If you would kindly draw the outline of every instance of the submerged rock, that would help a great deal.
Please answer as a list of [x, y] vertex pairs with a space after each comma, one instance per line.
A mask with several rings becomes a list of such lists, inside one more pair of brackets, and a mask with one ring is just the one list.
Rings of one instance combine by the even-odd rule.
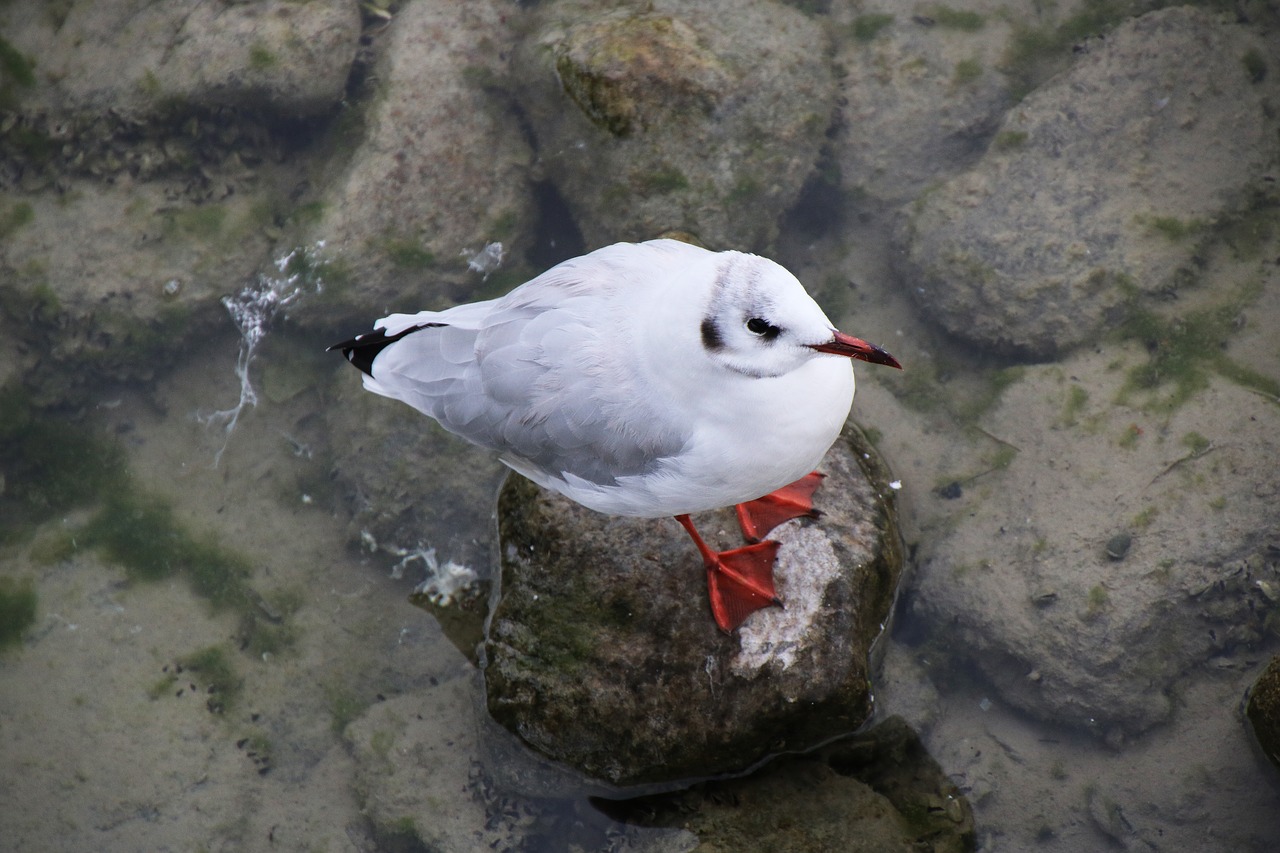
[[705, 849], [739, 851], [840, 851], [875, 853], [960, 853], [974, 848], [974, 820], [968, 804], [903, 720], [893, 716], [868, 731], [807, 756], [781, 759], [744, 778], [700, 783], [684, 791], [616, 802], [598, 801], [605, 813], [644, 827], [680, 827], [695, 834]]
[[25, 92], [24, 105], [65, 114], [112, 110], [140, 117], [166, 111], [176, 102], [197, 106], [255, 106], [285, 117], [314, 116], [333, 108], [342, 99], [362, 28], [358, 8], [345, 0], [311, 0], [305, 3], [275, 0], [246, 3], [159, 3], [137, 0], [118, 2], [65, 2], [53, 7], [40, 0], [7, 3], [1, 25], [16, 53], [39, 57], [32, 84]]
[[[412, 580], [431, 579], [425, 552], [434, 548], [439, 566], [452, 562], [477, 569], [479, 582], [486, 579], [484, 569], [488, 562], [494, 496], [505, 470], [491, 452], [464, 442], [412, 408], [369, 393], [353, 378], [350, 366], [340, 361], [332, 367], [340, 379], [333, 386], [332, 404], [325, 408], [336, 487], [351, 516], [349, 539], [383, 555], [380, 559], [399, 564], [392, 570]], [[469, 635], [475, 628], [465, 627], [462, 633]]]
[[952, 176], [980, 157], [1012, 99], [1009, 84], [1000, 69], [1013, 24], [998, 5], [987, 0], [964, 0], [928, 10], [943, 17], [941, 25], [924, 15], [906, 15], [898, 0], [869, 0], [832, 10], [847, 35], [839, 39], [835, 61], [845, 72], [839, 81], [840, 107], [832, 148], [844, 190], [891, 207], [913, 200], [930, 184]]
[[[772, 753], [809, 749], [837, 735], [855, 731], [870, 714], [869, 652], [888, 618], [902, 566], [893, 499], [884, 468], [857, 428], [849, 428], [819, 467], [828, 476], [814, 501], [824, 516], [814, 523], [787, 522], [770, 536], [782, 543], [774, 576], [784, 607], [755, 612], [733, 635], [722, 635], [710, 617], [703, 566], [687, 536], [673, 521], [616, 518], [595, 513], [517, 477], [509, 478], [498, 501], [502, 568], [501, 595], [491, 620], [486, 649], [488, 707], [495, 719], [543, 754], [616, 787], [663, 782], [696, 776], [743, 771]], [[712, 547], [733, 547], [739, 536], [731, 509], [697, 519]]]
[[734, 1], [714, 5], [665, 0], [644, 4], [606, 4], [577, 0], [546, 5], [533, 36], [520, 46], [514, 60], [519, 97], [537, 136], [542, 169], [566, 200], [589, 246], [646, 238], [671, 230], [693, 232], [705, 245], [760, 249], [775, 237], [777, 217], [793, 203], [815, 163], [834, 97], [832, 72], [823, 55], [826, 36], [812, 20], [783, 4]]
[[[1108, 345], [1096, 353], [1078, 353], [1059, 365], [1027, 368], [982, 421], [983, 430], [1020, 450], [1010, 463], [952, 502], [928, 495], [920, 500], [935, 525], [918, 546], [910, 605], [913, 623], [935, 638], [926, 653], [943, 671], [971, 662], [1001, 699], [1037, 718], [1093, 731], [1114, 745], [1171, 718], [1177, 680], [1203, 666], [1237, 668], [1277, 629], [1268, 592], [1280, 586], [1280, 563], [1269, 549], [1280, 471], [1266, 462], [1280, 453], [1279, 409], [1269, 399], [1218, 377], [1179, 409], [1152, 414], [1113, 402], [1124, 390], [1125, 376], [1112, 365], [1142, 358], [1132, 349]], [[1076, 426], [1063, 426], [1062, 414], [1074, 386], [1091, 389]], [[1126, 551], [1113, 533], [1118, 525], [1133, 531]]]
[[9, 71], [0, 74], [0, 244], [0, 336], [16, 345], [12, 371], [47, 404], [77, 404], [99, 392], [103, 381], [149, 379], [197, 342], [233, 328], [222, 299], [273, 274], [270, 266], [283, 230], [298, 215], [314, 165], [306, 139], [291, 122], [323, 115], [342, 99], [360, 35], [360, 12], [346, 0], [240, 3], [67, 2], [55, 5], [19, 0], [0, 7], [0, 25]]
[[1280, 770], [1280, 656], [1273, 656], [1269, 664], [1251, 688], [1246, 704], [1246, 715], [1258, 744], [1266, 758]]
[[405, 3], [378, 42], [373, 72], [378, 81], [378, 94], [364, 107], [362, 134], [349, 153], [349, 166], [325, 188], [323, 214], [312, 233], [328, 242], [356, 286], [328, 289], [324, 302], [301, 307], [293, 316], [308, 322], [331, 324], [336, 320], [370, 322], [370, 305], [382, 310], [416, 311], [469, 300], [496, 266], [492, 258], [518, 257], [534, 228], [533, 196], [526, 172], [532, 155], [515, 112], [504, 110], [492, 87], [504, 74], [516, 33], [506, 22], [509, 4], [491, 0], [472, 3]]
[[1039, 89], [1009, 113], [977, 167], [921, 197], [903, 220], [899, 235], [902, 273], [924, 312], [954, 335], [988, 349], [1027, 358], [1048, 358], [1090, 340], [1124, 314], [1127, 301], [1144, 294], [1174, 294], [1183, 284], [1212, 225], [1248, 206], [1252, 189], [1274, 164], [1276, 146], [1269, 114], [1276, 97], [1275, 75], [1264, 74], [1267, 50], [1257, 32], [1244, 25], [1224, 23], [1198, 8], [1180, 7], [1154, 12], [1120, 26], [1104, 40], [1088, 41], [1074, 67]]

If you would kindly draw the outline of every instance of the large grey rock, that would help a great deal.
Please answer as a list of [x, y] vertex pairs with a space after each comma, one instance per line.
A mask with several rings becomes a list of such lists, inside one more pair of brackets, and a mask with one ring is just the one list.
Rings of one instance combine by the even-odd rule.
[[105, 379], [149, 378], [194, 340], [234, 328], [221, 301], [247, 286], [269, 288], [258, 275], [269, 268], [276, 246], [307, 194], [299, 141], [281, 132], [275, 120], [314, 115], [334, 107], [345, 90], [360, 31], [359, 11], [344, 0], [240, 4], [118, 1], [95, 3], [8, 3], [0, 11], [11, 68], [27, 67], [27, 74], [5, 75], [0, 129], [0, 303], [0, 334], [15, 344], [16, 356], [5, 371], [32, 386], [41, 402], [70, 402]]
[[1269, 664], [1258, 677], [1251, 689], [1245, 704], [1246, 717], [1259, 747], [1266, 759], [1280, 770], [1280, 656], [1273, 656]]
[[[471, 567], [483, 576], [491, 555], [486, 545], [491, 535], [493, 503], [504, 468], [491, 452], [472, 445], [445, 431], [434, 421], [402, 403], [365, 392], [354, 369], [335, 356], [333, 395], [325, 411], [336, 485], [342, 501], [351, 513], [349, 536], [400, 560], [426, 548], [436, 548], [438, 565], [451, 561]], [[413, 570], [408, 576], [423, 572], [424, 563], [411, 560], [404, 568]]]
[[745, 778], [698, 783], [692, 789], [603, 805], [608, 812], [644, 826], [679, 827], [695, 833], [703, 849], [761, 853], [776, 851], [844, 851], [850, 853], [957, 853], [974, 849], [974, 820], [968, 804], [901, 718], [890, 718], [866, 731], [807, 756], [781, 758]]
[[305, 3], [271, 0], [244, 3], [131, 0], [93, 1], [52, 5], [38, 0], [20, 0], [5, 4], [0, 25], [15, 50], [34, 58], [34, 85], [20, 89], [25, 107], [72, 114], [113, 110], [144, 117], [175, 105], [257, 107], [288, 117], [317, 115], [334, 107], [342, 97], [358, 45], [361, 23], [358, 6], [346, 0], [311, 0]]
[[532, 36], [520, 46], [515, 65], [520, 97], [538, 140], [541, 168], [564, 196], [589, 246], [651, 237], [668, 230], [693, 232], [705, 245], [761, 249], [776, 236], [778, 216], [793, 203], [813, 166], [829, 120], [833, 97], [832, 72], [824, 57], [825, 35], [812, 20], [783, 4], [736, 0], [711, 6], [679, 0], [662, 0], [644, 5], [575, 1], [544, 5]]
[[[148, 161], [148, 153], [167, 147], [176, 130], [152, 128], [138, 144], [120, 142], [120, 126], [104, 122], [103, 136], [76, 137], [71, 157], [42, 162], [11, 160], [22, 188], [10, 193], [0, 207], [11, 223], [0, 247], [0, 330], [16, 345], [15, 372], [33, 385], [44, 402], [66, 401], [104, 379], [149, 378], [194, 340], [234, 329], [221, 300], [247, 286], [271, 286], [259, 280], [258, 272], [269, 267], [275, 242], [269, 217], [263, 213], [297, 177], [291, 166], [246, 166], [249, 151], [271, 157], [279, 149], [268, 135], [235, 151], [215, 136], [226, 132], [234, 142], [261, 131], [261, 126], [230, 117], [215, 131], [206, 122], [200, 139], [186, 138], [174, 145], [184, 152], [148, 173], [134, 167]], [[83, 152], [91, 164], [87, 172], [74, 161]]]
[[[785, 609], [759, 610], [731, 635], [721, 634], [710, 617], [703, 564], [683, 531], [672, 521], [627, 519], [596, 514], [514, 476], [500, 495], [501, 596], [492, 615], [486, 649], [488, 707], [496, 720], [542, 753], [615, 787], [745, 770], [772, 752], [806, 749], [859, 727], [870, 711], [868, 655], [889, 614], [902, 564], [892, 497], [885, 470], [855, 428], [829, 452], [820, 469], [829, 475], [814, 501], [824, 517], [809, 526], [791, 521], [771, 534], [782, 544], [774, 574]], [[697, 519], [713, 547], [735, 547], [736, 526], [730, 509]]]
[[1201, 10], [1181, 6], [1154, 12], [1120, 26], [1103, 40], [1090, 41], [1073, 68], [1036, 91], [1007, 115], [985, 157], [975, 168], [922, 197], [905, 216], [899, 234], [901, 274], [925, 312], [948, 331], [983, 348], [1030, 358], [1046, 358], [1074, 347], [1123, 315], [1125, 301], [1136, 294], [1175, 293], [1195, 259], [1203, 237], [1215, 224], [1248, 205], [1251, 189], [1276, 162], [1276, 139], [1269, 115], [1275, 104], [1277, 75], [1258, 71], [1269, 51], [1261, 37], [1247, 26], [1224, 22]]
[[1208, 387], [1172, 412], [1144, 412], [1142, 396], [1118, 405], [1128, 371], [1142, 366], [1146, 353], [1114, 346], [1049, 367], [1028, 368], [981, 423], [987, 432], [1019, 450], [1007, 466], [966, 484], [959, 495], [942, 490], [919, 497], [919, 511], [930, 518], [931, 535], [921, 540], [911, 601], [913, 620], [924, 632], [945, 634], [945, 646], [929, 649], [934, 663], [968, 661], [988, 679], [999, 698], [1038, 718], [1095, 732], [1115, 745], [1170, 718], [1175, 709], [1173, 687], [1185, 673], [1203, 665], [1237, 667], [1276, 629], [1271, 615], [1280, 596], [1280, 563], [1268, 547], [1275, 526], [1280, 474], [1270, 462], [1280, 450], [1280, 409], [1269, 399], [1220, 377], [1207, 378]]
[[837, 30], [835, 62], [843, 72], [838, 84], [840, 96], [839, 119], [831, 146], [834, 162], [839, 165], [841, 186], [858, 198], [893, 207], [915, 199], [929, 184], [952, 176], [979, 158], [1012, 100], [1008, 82], [999, 69], [1013, 28], [999, 0], [969, 0], [948, 4], [940, 20], [906, 13], [901, 3], [890, 0], [873, 0], [867, 3], [843, 4], [832, 14]]
[[313, 232], [340, 259], [351, 287], [331, 288], [323, 301], [294, 313], [302, 321], [332, 323], [336, 318], [371, 321], [368, 311], [415, 311], [470, 300], [492, 270], [474, 271], [468, 262], [491, 243], [500, 243], [509, 268], [530, 241], [533, 228], [533, 198], [526, 174], [531, 154], [516, 116], [490, 88], [505, 72], [515, 33], [503, 18], [516, 10], [497, 0], [464, 3], [411, 3], [397, 11], [374, 65], [378, 91], [366, 108], [362, 134], [350, 155], [349, 168], [333, 178], [324, 195], [324, 211]]
[[481, 750], [473, 717], [475, 681], [464, 676], [376, 703], [342, 732], [355, 764], [354, 788], [381, 849], [422, 849], [447, 853], [466, 853], [477, 850], [558, 849], [603, 850], [624, 849], [638, 853], [687, 853], [696, 846], [696, 838], [681, 829], [612, 828], [606, 840], [602, 818], [579, 815], [568, 802], [548, 800], [546, 790], [529, 797], [513, 793], [495, 783], [487, 766], [477, 756]]

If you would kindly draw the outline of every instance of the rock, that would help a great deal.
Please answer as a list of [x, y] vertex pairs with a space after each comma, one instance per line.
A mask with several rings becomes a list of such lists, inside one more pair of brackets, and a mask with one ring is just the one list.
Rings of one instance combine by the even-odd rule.
[[1245, 708], [1246, 716], [1258, 744], [1266, 758], [1280, 770], [1280, 656], [1273, 656], [1269, 664], [1255, 682], [1248, 695]]
[[36, 56], [34, 84], [23, 94], [24, 107], [73, 114], [113, 110], [144, 117], [168, 110], [172, 105], [258, 107], [283, 117], [314, 116], [334, 108], [343, 96], [361, 32], [360, 10], [347, 0], [311, 0], [305, 3], [274, 0], [250, 3], [155, 3], [144, 0], [118, 0], [114, 2], [71, 2], [52, 9], [45, 2], [6, 3], [3, 29], [17, 51]]
[[[1027, 368], [981, 421], [984, 432], [1019, 450], [1007, 466], [980, 479], [957, 500], [917, 495], [919, 513], [930, 519], [930, 534], [918, 544], [910, 621], [926, 633], [946, 635], [940, 647], [925, 640], [924, 651], [943, 671], [972, 662], [1004, 701], [1037, 718], [1091, 731], [1115, 744], [1170, 719], [1174, 684], [1187, 672], [1219, 658], [1234, 666], [1276, 628], [1266, 592], [1280, 581], [1280, 562], [1267, 551], [1280, 472], [1264, 462], [1280, 452], [1279, 410], [1268, 398], [1216, 376], [1191, 400], [1172, 411], [1117, 404], [1129, 372], [1141, 370], [1146, 352], [1111, 345], [1052, 366]], [[1119, 526], [1135, 531], [1123, 559], [1115, 559], [1103, 545]], [[1072, 389], [1090, 389], [1074, 426], [1064, 425], [1063, 412], [1077, 396]]]
[[[760, 610], [732, 635], [721, 634], [710, 617], [702, 563], [682, 530], [667, 520], [628, 519], [599, 515], [513, 475], [498, 501], [502, 566], [501, 595], [491, 618], [487, 646], [486, 692], [492, 717], [541, 753], [616, 787], [743, 771], [771, 753], [807, 749], [859, 727], [870, 711], [868, 653], [889, 614], [902, 564], [893, 501], [885, 469], [855, 428], [828, 453], [820, 469], [829, 475], [815, 501], [824, 517], [807, 527], [792, 520], [772, 534], [782, 545], [774, 575], [785, 609]], [[738, 535], [731, 509], [702, 517], [700, 527], [713, 546], [730, 547]]]
[[1268, 48], [1249, 26], [1223, 22], [1196, 8], [1179, 7], [1156, 11], [1120, 26], [1104, 40], [1091, 41], [1072, 68], [1034, 92], [1007, 115], [985, 156], [973, 169], [926, 194], [904, 215], [899, 232], [901, 274], [926, 314], [957, 337], [983, 348], [1024, 358], [1043, 359], [1070, 350], [1125, 315], [1127, 303], [1140, 295], [1173, 294], [1183, 285], [1210, 230], [1251, 203], [1251, 189], [1274, 163], [1276, 144], [1268, 114], [1276, 95], [1275, 76], [1251, 73], [1248, 58], [1268, 56]]
[[906, 15], [901, 4], [890, 0], [875, 0], [865, 3], [843, 5], [832, 17], [842, 34], [834, 61], [844, 72], [838, 84], [841, 101], [837, 131], [831, 146], [845, 191], [892, 208], [914, 199], [930, 184], [953, 175], [979, 159], [1012, 99], [1008, 83], [999, 69], [1013, 28], [998, 1], [976, 0], [947, 4], [943, 14], [933, 9], [934, 18]]
[[[338, 371], [332, 403], [325, 410], [338, 492], [351, 512], [350, 538], [400, 561], [430, 547], [435, 547], [439, 565], [451, 561], [473, 567], [484, 580], [490, 555], [487, 543], [491, 535], [493, 499], [505, 469], [492, 454], [448, 433], [432, 420], [404, 404], [365, 392], [350, 366], [338, 358], [333, 371]], [[419, 573], [423, 573], [424, 562], [410, 559], [404, 569]], [[474, 646], [464, 653], [472, 656]]]
[[829, 120], [833, 96], [832, 73], [823, 55], [826, 36], [810, 18], [782, 4], [735, 0], [712, 7], [680, 0], [658, 0], [643, 7], [576, 0], [543, 6], [534, 33], [516, 52], [515, 71], [519, 95], [538, 141], [541, 168], [567, 202], [588, 246], [651, 238], [667, 231], [689, 231], [707, 246], [763, 249], [774, 239], [779, 215], [791, 206], [812, 169]]
[[[239, 175], [227, 160], [208, 162], [145, 181], [105, 181], [92, 176], [58, 175], [61, 188], [10, 195], [15, 207], [26, 211], [30, 221], [6, 236], [0, 255], [0, 331], [17, 343], [19, 375], [47, 403], [69, 403], [100, 388], [102, 380], [149, 378], [192, 342], [223, 332], [233, 339], [235, 328], [221, 300], [257, 279], [257, 274], [271, 259], [272, 241], [260, 231], [260, 204], [278, 191], [273, 178]], [[228, 371], [234, 368], [234, 343], [230, 344]], [[191, 175], [201, 169], [214, 179]]]
[[510, 794], [494, 784], [478, 757], [477, 733], [473, 724], [475, 681], [465, 676], [379, 702], [346, 727], [343, 734], [356, 766], [354, 788], [380, 849], [441, 851], [447, 853], [481, 850], [554, 849], [606, 850], [623, 849], [640, 853], [688, 853], [697, 842], [686, 830], [613, 827], [607, 840], [601, 819], [581, 800], [581, 814], [570, 804]]
[[700, 783], [684, 791], [615, 802], [602, 801], [601, 807], [617, 818], [644, 826], [685, 828], [696, 835], [703, 849], [741, 852], [833, 850], [872, 853], [883, 851], [960, 852], [974, 849], [974, 821], [968, 804], [901, 718], [889, 718], [868, 731], [807, 756], [780, 758], [745, 778]]
[[354, 789], [380, 847], [391, 849], [472, 850], [492, 844], [507, 850], [518, 847], [538, 811], [528, 803], [507, 799], [491, 788], [476, 760], [476, 733], [471, 720], [473, 680], [461, 676], [428, 689], [395, 696], [373, 705], [344, 729], [343, 736], [352, 753], [356, 769]]
[[294, 220], [307, 195], [301, 141], [283, 130], [281, 121], [328, 111], [343, 95], [360, 31], [360, 12], [347, 1], [176, 4], [123, 1], [97, 3], [8, 3], [0, 13], [13, 63], [27, 71], [16, 84], [3, 83], [6, 112], [0, 124], [0, 233], [0, 332], [18, 352], [12, 374], [34, 390], [41, 404], [77, 405], [108, 381], [150, 379], [178, 353], [219, 332], [235, 335], [223, 298], [263, 283], [283, 228]]
[[508, 4], [485, 0], [474, 3], [411, 3], [398, 10], [373, 72], [379, 78], [380, 94], [368, 106], [364, 130], [344, 174], [336, 176], [325, 195], [324, 212], [313, 231], [338, 257], [352, 285], [328, 291], [326, 299], [294, 313], [300, 321], [331, 324], [336, 320], [371, 323], [370, 305], [378, 311], [417, 311], [472, 299], [494, 269], [477, 260], [478, 272], [468, 264], [489, 245], [507, 264], [491, 285], [520, 283], [506, 277], [528, 243], [534, 226], [533, 198], [526, 175], [531, 154], [514, 113], [499, 110], [491, 87], [505, 72], [515, 33], [504, 21]]

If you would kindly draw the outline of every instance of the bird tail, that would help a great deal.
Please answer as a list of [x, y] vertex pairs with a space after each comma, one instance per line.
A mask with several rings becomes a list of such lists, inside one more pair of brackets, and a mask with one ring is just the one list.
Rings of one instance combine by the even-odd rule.
[[387, 335], [385, 330], [380, 328], [339, 343], [327, 347], [326, 351], [340, 350], [345, 358], [354, 366], [367, 376], [372, 377], [372, 367], [374, 359], [388, 346], [411, 333], [427, 328], [446, 326], [448, 324], [437, 322], [429, 322], [408, 327], [392, 335]]

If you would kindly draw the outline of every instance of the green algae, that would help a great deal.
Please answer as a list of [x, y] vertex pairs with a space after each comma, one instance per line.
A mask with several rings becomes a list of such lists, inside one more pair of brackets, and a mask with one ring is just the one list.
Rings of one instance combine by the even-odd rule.
[[208, 694], [217, 698], [210, 698], [208, 707], [211, 712], [220, 713], [234, 706], [242, 691], [243, 679], [238, 673], [232, 661], [232, 656], [223, 645], [215, 645], [198, 650], [179, 659], [178, 664], [195, 675]]
[[17, 202], [0, 214], [0, 238], [6, 238], [21, 228], [31, 223], [35, 219], [34, 209], [29, 202]]
[[36, 81], [34, 72], [35, 62], [32, 58], [24, 54], [4, 38], [0, 37], [0, 108], [9, 109], [16, 107], [20, 99], [19, 90], [33, 87]]
[[851, 25], [851, 33], [854, 39], [861, 42], [869, 42], [875, 39], [880, 33], [894, 22], [894, 15], [885, 13], [869, 13], [858, 16]]
[[1104, 34], [1134, 13], [1132, 4], [1121, 0], [1085, 0], [1080, 10], [1058, 23], [1039, 27], [1028, 26], [1023, 17], [1015, 17], [1010, 21], [1013, 33], [1002, 60], [1002, 69], [1009, 78], [1011, 91], [1015, 99], [1023, 98], [1046, 79], [1066, 66], [1070, 60], [1072, 47], [1087, 38]]
[[1003, 131], [998, 133], [993, 141], [994, 148], [998, 150], [1011, 150], [1023, 147], [1029, 138], [1029, 133], [1022, 131]]
[[279, 63], [279, 57], [263, 43], [259, 41], [252, 44], [249, 49], [249, 68], [258, 71], [264, 71], [276, 67]]
[[410, 270], [425, 270], [436, 265], [436, 256], [419, 241], [407, 238], [396, 238], [387, 240], [383, 245], [384, 252], [393, 265], [401, 269]]
[[976, 58], [968, 58], [958, 62], [955, 67], [952, 82], [954, 86], [961, 86], [969, 84], [981, 77], [983, 70], [981, 62]]
[[8, 577], [0, 577], [0, 650], [21, 643], [22, 636], [35, 621], [37, 609], [37, 595], [33, 582], [29, 579], [18, 580]]
[[247, 557], [223, 547], [212, 535], [197, 535], [178, 519], [168, 502], [139, 488], [129, 475], [123, 449], [88, 426], [68, 422], [37, 409], [27, 392], [11, 387], [0, 389], [0, 470], [5, 476], [5, 489], [0, 494], [0, 543], [18, 541], [30, 535], [30, 531], [73, 508], [96, 506], [88, 522], [39, 541], [32, 556], [43, 563], [67, 559], [84, 550], [94, 550], [104, 559], [122, 567], [131, 582], [140, 584], [179, 576], [216, 611], [232, 611], [240, 615], [239, 640], [251, 654], [284, 649], [294, 637], [286, 618], [297, 606], [296, 598], [282, 593], [267, 601], [252, 588], [253, 565]]
[[1272, 398], [1280, 397], [1280, 385], [1277, 381], [1231, 359], [1224, 350], [1243, 307], [1255, 294], [1252, 288], [1223, 304], [1168, 319], [1138, 304], [1136, 298], [1130, 301], [1128, 315], [1120, 330], [1120, 337], [1142, 343], [1148, 354], [1147, 361], [1132, 368], [1116, 399], [1119, 404], [1128, 404], [1137, 394], [1145, 397], [1145, 408], [1158, 412], [1171, 412], [1208, 386], [1211, 376], [1216, 373], [1244, 387]]
[[25, 531], [72, 508], [90, 503], [124, 477], [123, 455], [117, 446], [105, 441], [86, 428], [45, 416], [36, 409], [27, 391], [13, 387], [0, 388], [0, 471], [4, 472], [6, 488], [0, 495], [0, 543], [20, 539]]
[[1085, 613], [1086, 617], [1092, 619], [1100, 615], [1108, 606], [1110, 602], [1110, 595], [1106, 588], [1099, 583], [1089, 589], [1086, 596], [1086, 609]]
[[652, 195], [665, 194], [689, 188], [690, 183], [686, 175], [676, 167], [668, 165], [663, 167], [644, 172], [632, 174], [632, 183], [635, 189], [642, 195]]
[[222, 234], [228, 218], [228, 212], [225, 206], [218, 204], [207, 204], [170, 212], [163, 215], [163, 228], [167, 237], [182, 236], [204, 239], [211, 239]]
[[1181, 443], [1189, 449], [1194, 457], [1201, 455], [1210, 449], [1212, 442], [1206, 437], [1198, 432], [1193, 431], [1185, 434], [1181, 439]]
[[1262, 55], [1255, 49], [1250, 49], [1241, 58], [1242, 65], [1250, 81], [1255, 84], [1261, 83], [1266, 78], [1268, 71], [1268, 66]]
[[1163, 236], [1172, 242], [1181, 242], [1202, 233], [1204, 229], [1204, 223], [1199, 220], [1183, 220], [1176, 217], [1155, 215], [1147, 217], [1138, 217], [1139, 221], [1143, 222], [1154, 232]]
[[336, 735], [341, 735], [349, 724], [360, 716], [368, 706], [368, 702], [362, 700], [349, 688], [335, 682], [324, 686], [323, 691], [326, 698], [331, 719], [331, 731]]
[[969, 10], [959, 10], [944, 6], [936, 6], [929, 9], [927, 14], [938, 27], [966, 32], [975, 32], [985, 27], [985, 18], [979, 13]]
[[81, 531], [83, 545], [96, 549], [107, 559], [123, 567], [131, 581], [155, 581], [179, 575], [185, 578], [195, 593], [206, 600], [217, 610], [228, 608], [245, 609], [255, 604], [256, 596], [251, 594], [248, 581], [252, 574], [252, 566], [246, 558], [223, 549], [214, 539], [195, 536], [176, 520], [171, 506], [161, 499], [126, 489], [107, 497], [102, 507]]
[[1089, 399], [1088, 391], [1083, 386], [1076, 384], [1072, 384], [1068, 392], [1059, 423], [1064, 426], [1073, 426], [1077, 424], [1080, 415], [1083, 411]]

